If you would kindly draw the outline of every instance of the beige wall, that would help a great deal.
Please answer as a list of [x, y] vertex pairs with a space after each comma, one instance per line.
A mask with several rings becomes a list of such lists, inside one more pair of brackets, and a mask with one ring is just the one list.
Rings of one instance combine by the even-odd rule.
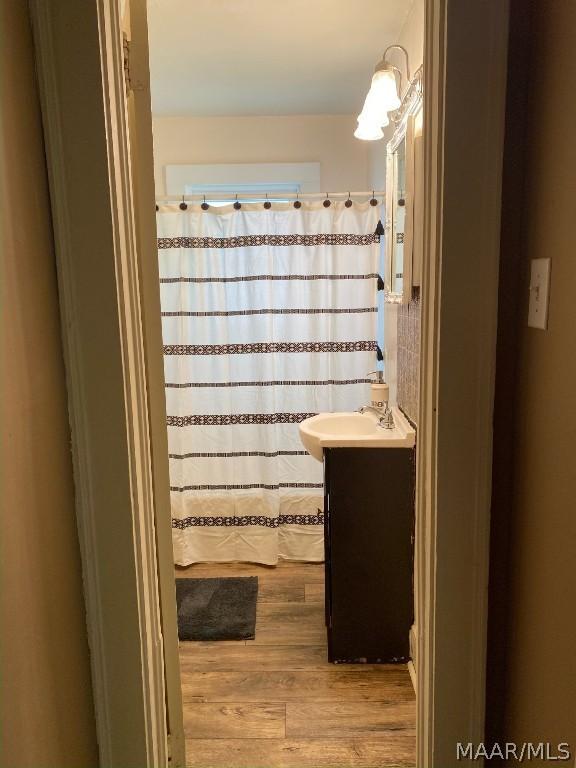
[[[497, 430], [498, 439], [512, 439], [511, 467], [495, 466], [496, 494], [493, 507], [491, 614], [496, 616], [490, 635], [489, 653], [503, 656], [505, 663], [488, 658], [493, 672], [488, 693], [488, 722], [495, 736], [513, 741], [572, 742], [572, 766], [576, 752], [576, 409], [574, 402], [576, 383], [576, 144], [573, 139], [576, 122], [576, 60], [573, 49], [576, 38], [576, 4], [571, 0], [536, 0], [529, 5], [534, 13], [531, 26], [523, 36], [527, 5], [515, 1], [511, 29], [513, 46], [529, 45], [529, 60], [514, 64], [516, 77], [509, 88], [509, 138], [505, 164], [509, 200], [504, 199], [502, 280], [507, 281], [501, 298], [496, 413], [513, 420], [514, 430]], [[541, 257], [553, 259], [548, 330], [527, 328], [529, 259]], [[528, 73], [527, 110], [517, 95]], [[522, 229], [516, 245], [511, 229], [519, 216]], [[525, 156], [519, 159], [517, 148], [524, 128]], [[511, 315], [515, 286], [519, 286], [516, 317]], [[495, 455], [504, 461], [507, 454], [497, 446]], [[512, 355], [517, 355], [516, 370], [509, 364]], [[525, 169], [524, 179], [517, 180], [521, 166]], [[499, 723], [491, 722], [500, 706]], [[519, 130], [513, 135], [515, 119]], [[519, 246], [520, 260], [514, 255]]]
[[153, 121], [156, 189], [158, 194], [165, 195], [163, 167], [168, 164], [183, 164], [313, 162], [320, 162], [322, 192], [359, 191], [368, 189], [368, 145], [352, 136], [356, 126], [356, 116], [342, 115], [298, 115], [294, 116], [214, 117], [155, 117]]
[[86, 768], [98, 765], [77, 532], [74, 513], [70, 444], [60, 332], [56, 280], [39, 110], [35, 83], [27, 4], [17, 0], [2, 2], [2, 111], [1, 177], [2, 197], [2, 457], [1, 610], [2, 696], [0, 765], [4, 768]]
[[[573, 138], [576, 121], [576, 60], [573, 49], [576, 38], [576, 5], [572, 0], [538, 1], [535, 19], [531, 75], [533, 91], [532, 119], [528, 135], [527, 184], [524, 207], [526, 272], [530, 258], [552, 257], [552, 279], [548, 331], [538, 331], [521, 324], [518, 399], [516, 422], [515, 496], [511, 556], [510, 608], [512, 616], [509, 663], [509, 733], [513, 738], [571, 742], [576, 751], [576, 408], [573, 400], [576, 390], [576, 236], [575, 225], [576, 185], [576, 145]], [[528, 292], [521, 310], [525, 317]]]

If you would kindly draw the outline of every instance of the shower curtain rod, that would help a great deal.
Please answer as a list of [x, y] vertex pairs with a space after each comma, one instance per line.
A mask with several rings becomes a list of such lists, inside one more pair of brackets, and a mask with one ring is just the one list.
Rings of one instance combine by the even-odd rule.
[[174, 195], [156, 196], [156, 203], [167, 203], [171, 202], [178, 203], [185, 201], [224, 200], [247, 202], [254, 200], [260, 202], [266, 199], [270, 201], [292, 199], [297, 200], [330, 199], [339, 198], [344, 199], [361, 197], [385, 199], [385, 192], [380, 190], [374, 190], [350, 192], [342, 192], [328, 193], [324, 192], [306, 193], [285, 193], [277, 191], [259, 191], [252, 194], [238, 193], [233, 194], [220, 192], [208, 193], [197, 193], [178, 196]]

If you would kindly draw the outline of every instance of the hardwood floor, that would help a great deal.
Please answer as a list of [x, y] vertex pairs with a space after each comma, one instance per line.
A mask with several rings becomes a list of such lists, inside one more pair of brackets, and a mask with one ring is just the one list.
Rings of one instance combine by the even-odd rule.
[[234, 642], [180, 642], [180, 655], [188, 767], [194, 768], [375, 768], [415, 765], [415, 697], [408, 671], [404, 665], [335, 665], [327, 663], [323, 597], [323, 565], [283, 562], [274, 568], [247, 564], [200, 564], [176, 570], [177, 577], [259, 576], [259, 590], [255, 640]]

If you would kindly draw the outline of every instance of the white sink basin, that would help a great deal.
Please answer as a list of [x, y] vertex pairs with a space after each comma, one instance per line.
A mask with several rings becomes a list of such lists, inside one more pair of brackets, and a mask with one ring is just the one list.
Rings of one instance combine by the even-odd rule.
[[373, 413], [344, 412], [322, 413], [302, 421], [299, 425], [300, 436], [305, 449], [319, 461], [323, 461], [323, 449], [342, 447], [376, 448], [397, 447], [409, 448], [415, 446], [415, 431], [401, 412], [395, 406], [392, 410], [395, 425], [393, 429], [386, 429], [379, 425], [377, 416]]

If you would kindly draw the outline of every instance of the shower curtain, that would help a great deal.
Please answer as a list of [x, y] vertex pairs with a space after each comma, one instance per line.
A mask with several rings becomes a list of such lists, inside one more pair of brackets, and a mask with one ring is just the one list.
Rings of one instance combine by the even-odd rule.
[[267, 210], [260, 204], [208, 208], [161, 206], [157, 216], [170, 466], [172, 520], [175, 563], [184, 565], [200, 561], [245, 561], [275, 565], [279, 558], [310, 561], [323, 561], [323, 466], [305, 452], [299, 437], [298, 422], [318, 412], [354, 410], [367, 401], [367, 372], [376, 368], [377, 298], [379, 243], [377, 209], [364, 202], [350, 207], [334, 202], [328, 208], [320, 204], [275, 204]]

